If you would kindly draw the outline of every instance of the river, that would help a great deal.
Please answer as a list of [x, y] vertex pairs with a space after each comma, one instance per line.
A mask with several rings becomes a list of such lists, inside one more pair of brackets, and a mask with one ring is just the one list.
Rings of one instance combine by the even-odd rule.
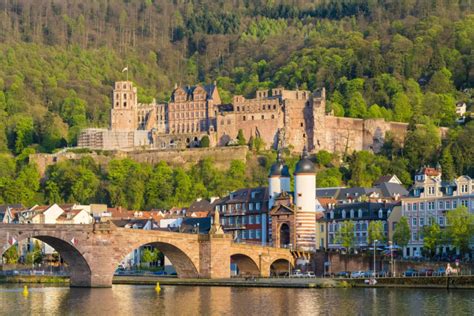
[[472, 315], [474, 308], [474, 290], [404, 289], [370, 289], [364, 288], [342, 289], [299, 289], [210, 287], [163, 286], [161, 292], [157, 293], [153, 286], [116, 285], [106, 289], [83, 289], [63, 287], [31, 285], [27, 297], [23, 293], [23, 286], [16, 284], [0, 285], [0, 315], [111, 315], [115, 316], [124, 315], [266, 315], [379, 315]]

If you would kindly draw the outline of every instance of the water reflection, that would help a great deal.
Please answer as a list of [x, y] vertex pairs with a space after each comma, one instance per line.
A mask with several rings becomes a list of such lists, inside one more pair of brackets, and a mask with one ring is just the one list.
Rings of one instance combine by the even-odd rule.
[[120, 285], [107, 289], [70, 289], [66, 287], [38, 286], [31, 287], [29, 297], [23, 297], [21, 285], [1, 285], [0, 290], [0, 314], [17, 315], [37, 314], [58, 315], [151, 315], [263, 315], [317, 315], [321, 314], [340, 315], [376, 315], [441, 314], [470, 315], [474, 309], [474, 290], [459, 290], [453, 291], [417, 289], [287, 289], [253, 288], [162, 286], [162, 292], [156, 293], [153, 286], [134, 286]]

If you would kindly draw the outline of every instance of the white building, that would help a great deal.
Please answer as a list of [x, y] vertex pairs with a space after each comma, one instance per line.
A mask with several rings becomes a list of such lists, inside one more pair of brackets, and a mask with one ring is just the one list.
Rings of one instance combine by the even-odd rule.
[[[474, 180], [467, 176], [461, 176], [452, 181], [443, 181], [441, 178], [441, 169], [439, 168], [423, 168], [415, 176], [415, 182], [410, 191], [410, 195], [401, 199], [402, 205], [402, 215], [408, 219], [410, 225], [411, 237], [408, 245], [404, 250], [404, 256], [414, 257], [418, 257], [422, 255], [423, 241], [423, 226], [430, 225], [433, 220], [437, 222], [441, 228], [445, 228], [449, 224], [446, 219], [446, 215], [450, 210], [454, 210], [459, 206], [466, 206], [470, 212], [474, 214]], [[444, 253], [453, 249], [448, 244], [437, 251]]]

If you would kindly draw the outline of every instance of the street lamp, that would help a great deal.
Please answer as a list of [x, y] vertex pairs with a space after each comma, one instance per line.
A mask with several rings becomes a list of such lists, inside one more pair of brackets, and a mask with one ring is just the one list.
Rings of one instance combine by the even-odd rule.
[[376, 248], [376, 243], [378, 243], [378, 240], [374, 240], [374, 279], [376, 276], [376, 250], [375, 246]]
[[391, 265], [392, 271], [391, 276], [394, 277], [394, 265], [393, 248], [393, 242], [391, 241], [389, 241], [389, 244], [391, 256]]

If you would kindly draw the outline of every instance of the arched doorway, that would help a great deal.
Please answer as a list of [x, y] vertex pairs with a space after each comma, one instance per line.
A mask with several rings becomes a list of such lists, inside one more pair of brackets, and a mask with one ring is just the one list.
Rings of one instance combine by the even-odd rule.
[[260, 275], [260, 271], [258, 265], [253, 259], [246, 255], [242, 254], [235, 254], [231, 256], [231, 271], [234, 276], [240, 276], [244, 277], [251, 276], [256, 277]]
[[279, 231], [280, 239], [280, 244], [279, 246], [283, 248], [288, 247], [288, 246], [290, 243], [290, 229], [288, 224], [287, 223], [283, 223], [280, 227], [280, 233]]

